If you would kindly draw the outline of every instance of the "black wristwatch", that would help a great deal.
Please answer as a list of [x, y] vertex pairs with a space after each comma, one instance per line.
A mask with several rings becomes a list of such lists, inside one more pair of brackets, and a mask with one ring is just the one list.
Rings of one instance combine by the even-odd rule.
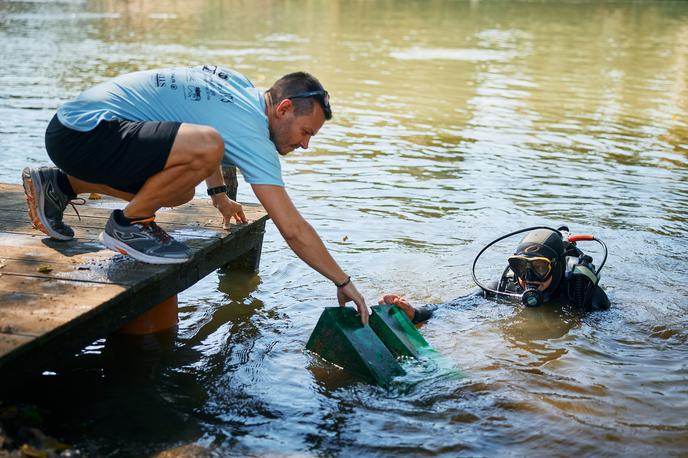
[[349, 275], [346, 280], [343, 282], [339, 284], [333, 281], [334, 284], [338, 289], [343, 287], [347, 285], [351, 282], [351, 278]]
[[213, 187], [207, 189], [207, 194], [210, 196], [217, 194], [224, 193], [226, 193], [227, 189], [228, 189], [226, 185], [222, 185], [220, 186]]

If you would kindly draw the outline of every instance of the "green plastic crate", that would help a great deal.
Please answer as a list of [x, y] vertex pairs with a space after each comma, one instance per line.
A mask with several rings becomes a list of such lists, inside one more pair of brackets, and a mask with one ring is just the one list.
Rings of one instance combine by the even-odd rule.
[[398, 357], [404, 356], [418, 358], [421, 353], [426, 353], [431, 347], [404, 312], [396, 306], [389, 304], [382, 304], [371, 307], [372, 311], [369, 322], [372, 329], [376, 333], [391, 352]]
[[306, 346], [309, 351], [317, 354], [324, 359], [345, 369], [359, 375], [368, 381], [383, 386], [387, 386], [393, 377], [406, 374], [404, 370], [393, 355], [370, 326], [363, 326], [354, 309], [350, 307], [327, 307], [323, 312]]

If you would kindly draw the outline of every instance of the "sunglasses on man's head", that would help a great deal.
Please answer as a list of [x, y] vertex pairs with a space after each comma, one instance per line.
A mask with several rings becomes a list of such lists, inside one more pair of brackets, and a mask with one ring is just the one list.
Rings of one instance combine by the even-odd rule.
[[284, 97], [288, 99], [307, 98], [314, 97], [320, 104], [322, 108], [326, 118], [331, 117], [331, 108], [329, 102], [329, 93], [325, 90], [315, 90], [317, 91], [312, 91], [301, 93], [295, 95]]

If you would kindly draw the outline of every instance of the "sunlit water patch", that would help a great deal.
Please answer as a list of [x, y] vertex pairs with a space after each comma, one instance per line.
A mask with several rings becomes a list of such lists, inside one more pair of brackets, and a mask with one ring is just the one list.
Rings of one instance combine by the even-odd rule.
[[431, 61], [446, 60], [469, 61], [477, 62], [486, 61], [504, 61], [516, 57], [516, 54], [501, 51], [497, 51], [489, 49], [444, 49], [422, 48], [411, 48], [406, 50], [392, 51], [391, 56], [397, 59], [404, 60], [427, 60]]

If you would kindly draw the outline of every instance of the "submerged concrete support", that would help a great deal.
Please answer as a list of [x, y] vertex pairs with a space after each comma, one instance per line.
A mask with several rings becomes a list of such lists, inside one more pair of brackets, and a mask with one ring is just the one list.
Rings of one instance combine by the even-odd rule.
[[178, 322], [178, 296], [174, 295], [156, 305], [152, 308], [144, 312], [121, 327], [116, 331], [117, 333], [139, 335], [149, 334], [170, 329], [176, 326]]

